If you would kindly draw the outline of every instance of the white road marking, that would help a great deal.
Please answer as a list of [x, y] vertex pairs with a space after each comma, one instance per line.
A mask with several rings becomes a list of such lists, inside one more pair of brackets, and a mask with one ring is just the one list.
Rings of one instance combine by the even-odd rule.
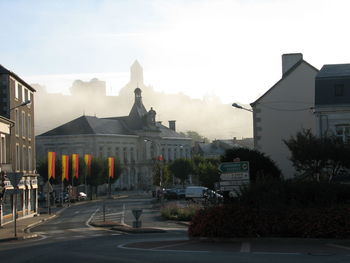
[[339, 248], [343, 249], [350, 250], [350, 247], [346, 246], [339, 245], [335, 244], [327, 244], [327, 246], [336, 247], [334, 248]]
[[98, 207], [95, 211], [85, 223], [85, 225], [89, 227], [90, 228], [95, 228], [92, 226], [90, 226], [90, 222], [91, 222], [94, 216], [99, 210], [99, 209]]
[[74, 214], [76, 214], [80, 213], [80, 211], [75, 211]]
[[177, 252], [182, 253], [186, 252], [191, 253], [210, 253], [210, 251], [204, 251], [186, 250], [168, 250], [158, 249], [160, 250], [154, 249], [137, 248], [129, 247], [125, 247], [130, 243], [126, 243], [118, 245], [118, 248], [122, 249], [137, 250], [145, 251], [156, 252]]
[[77, 236], [72, 236], [72, 238], [83, 238], [87, 236], [82, 235], [75, 235]]
[[251, 247], [250, 243], [246, 242], [243, 242], [241, 246], [240, 252], [243, 253], [249, 253], [251, 249]]
[[290, 252], [252, 252], [252, 254], [256, 254], [260, 255], [258, 254], [265, 255], [302, 255], [302, 253], [294, 252], [296, 253]]

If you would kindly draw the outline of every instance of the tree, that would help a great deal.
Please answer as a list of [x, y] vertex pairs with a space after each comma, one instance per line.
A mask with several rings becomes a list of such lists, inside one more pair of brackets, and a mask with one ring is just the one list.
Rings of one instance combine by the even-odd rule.
[[266, 156], [262, 153], [256, 150], [252, 150], [247, 148], [235, 148], [226, 150], [225, 155], [221, 157], [221, 162], [231, 162], [238, 157], [242, 161], [249, 161], [250, 177], [250, 182], [255, 182], [256, 180], [275, 179], [281, 179], [281, 172], [274, 162], [270, 158]]
[[184, 133], [185, 132], [180, 132], [180, 134], [181, 134], [192, 139], [194, 145], [194, 142], [202, 142], [209, 143], [209, 139], [199, 134], [198, 132], [194, 131], [187, 131]]
[[218, 169], [219, 161], [218, 159], [212, 158], [206, 158], [198, 156], [193, 157], [194, 172], [198, 177], [199, 183], [204, 186], [209, 188], [214, 189], [215, 183], [220, 181], [220, 174]]
[[310, 130], [304, 130], [297, 133], [295, 137], [293, 136], [288, 140], [283, 140], [291, 152], [291, 160], [297, 172], [297, 177], [304, 179], [310, 179], [319, 181], [323, 179], [330, 181], [341, 173], [345, 169], [350, 167], [348, 156], [350, 156], [350, 150], [349, 145], [344, 143], [341, 139], [334, 136], [326, 137], [317, 137], [312, 134]]
[[160, 182], [162, 179], [162, 187], [166, 187], [171, 185], [172, 183], [172, 178], [169, 172], [168, 167], [168, 166], [163, 164], [159, 162], [156, 162], [153, 168], [153, 185], [158, 186], [160, 186]]
[[190, 159], [180, 158], [174, 161], [169, 165], [169, 169], [172, 175], [180, 179], [181, 183], [184, 185], [186, 180], [188, 180], [189, 176], [193, 171], [193, 165]]

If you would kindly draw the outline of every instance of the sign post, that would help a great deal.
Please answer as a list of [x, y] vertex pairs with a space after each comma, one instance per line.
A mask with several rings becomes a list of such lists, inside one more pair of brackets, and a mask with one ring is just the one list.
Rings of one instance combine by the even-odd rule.
[[237, 161], [235, 162], [225, 162], [220, 164], [218, 169], [222, 172], [221, 176], [220, 177], [221, 181], [220, 182], [220, 190], [225, 191], [229, 191], [237, 193], [242, 185], [249, 184], [250, 180], [249, 171], [249, 162], [247, 161]]

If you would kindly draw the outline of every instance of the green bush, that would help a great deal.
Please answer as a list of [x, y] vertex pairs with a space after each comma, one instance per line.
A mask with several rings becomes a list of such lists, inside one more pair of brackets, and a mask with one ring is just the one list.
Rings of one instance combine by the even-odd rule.
[[240, 204], [226, 205], [206, 208], [198, 211], [192, 219], [188, 232], [190, 237], [227, 237], [231, 238], [246, 237], [289, 237], [312, 238], [350, 238], [350, 208], [342, 206], [322, 208], [294, 208], [284, 211], [276, 209], [260, 209], [244, 206]]
[[183, 207], [178, 206], [175, 204], [171, 204], [165, 206], [161, 208], [160, 212], [162, 217], [168, 220], [169, 220], [190, 221], [199, 208], [199, 206], [195, 205], [191, 205]]
[[257, 181], [246, 187], [242, 188], [241, 194], [228, 204], [212, 207], [207, 207], [200, 210], [193, 216], [189, 229], [189, 236], [220, 237], [290, 237], [313, 238], [350, 238], [350, 204], [348, 203], [350, 199], [350, 186], [348, 185], [312, 182], [270, 180], [268, 181]]

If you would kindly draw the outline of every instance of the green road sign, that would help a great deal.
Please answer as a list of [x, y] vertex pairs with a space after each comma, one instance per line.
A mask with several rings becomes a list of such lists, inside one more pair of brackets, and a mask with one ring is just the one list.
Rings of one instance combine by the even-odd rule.
[[249, 173], [249, 162], [247, 161], [244, 161], [240, 162], [225, 162], [220, 164], [218, 169], [223, 173]]

